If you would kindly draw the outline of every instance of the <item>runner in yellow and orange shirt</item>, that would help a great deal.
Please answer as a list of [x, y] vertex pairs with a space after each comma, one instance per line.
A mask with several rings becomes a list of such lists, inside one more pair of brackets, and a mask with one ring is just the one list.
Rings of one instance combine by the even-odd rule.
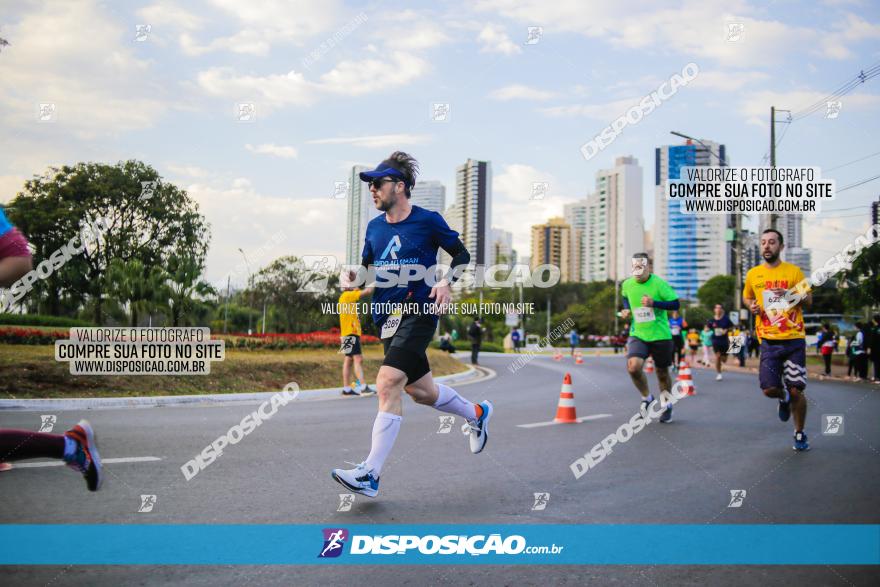
[[761, 342], [759, 376], [760, 385], [765, 396], [779, 399], [778, 416], [783, 422], [788, 421], [793, 411], [794, 416], [795, 439], [793, 448], [798, 451], [810, 450], [804, 430], [807, 410], [807, 399], [804, 392], [807, 377], [805, 331], [801, 304], [811, 305], [812, 299], [808, 289], [801, 291], [801, 286], [807, 282], [801, 269], [795, 265], [781, 261], [779, 257], [784, 245], [782, 233], [774, 229], [767, 229], [762, 233], [760, 245], [764, 262], [748, 271], [744, 285], [743, 301], [756, 317], [755, 324], [757, 337]]

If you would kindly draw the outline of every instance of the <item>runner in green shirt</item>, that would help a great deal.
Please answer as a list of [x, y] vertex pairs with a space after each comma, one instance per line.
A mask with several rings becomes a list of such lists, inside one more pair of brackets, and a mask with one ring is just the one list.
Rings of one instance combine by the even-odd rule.
[[672, 415], [672, 404], [669, 400], [672, 385], [669, 369], [672, 361], [674, 348], [666, 311], [678, 310], [680, 306], [676, 292], [666, 281], [651, 273], [651, 261], [646, 253], [637, 253], [631, 259], [632, 277], [625, 280], [622, 285], [623, 310], [621, 316], [626, 319], [633, 315], [627, 346], [627, 369], [634, 384], [642, 396], [641, 410], [645, 415], [654, 398], [650, 393], [648, 381], [643, 370], [644, 362], [649, 355], [654, 359], [660, 391], [660, 402], [666, 407], [659, 422], [669, 422]]

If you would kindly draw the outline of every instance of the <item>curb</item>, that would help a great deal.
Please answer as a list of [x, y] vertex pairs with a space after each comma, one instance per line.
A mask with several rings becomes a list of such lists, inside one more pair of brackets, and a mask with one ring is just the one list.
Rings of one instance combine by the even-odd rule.
[[[18, 399], [0, 399], [0, 411], [84, 410], [95, 409], [122, 409], [202, 405], [243, 404], [261, 404], [280, 391], [245, 393], [138, 397], [78, 398]], [[484, 381], [497, 376], [493, 370], [469, 365], [465, 372], [438, 377], [434, 380], [441, 382], [462, 385]], [[340, 394], [340, 387], [300, 390], [296, 401], [321, 401], [337, 399], [351, 399]]]

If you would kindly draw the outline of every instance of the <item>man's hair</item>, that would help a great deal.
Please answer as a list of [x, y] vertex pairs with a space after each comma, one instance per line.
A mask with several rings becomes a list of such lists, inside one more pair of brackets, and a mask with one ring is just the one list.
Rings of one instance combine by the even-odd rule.
[[649, 255], [647, 253], [643, 252], [639, 252], [632, 255], [632, 258], [643, 258], [648, 260], [649, 264], [651, 263], [651, 259]]
[[419, 162], [407, 153], [400, 151], [395, 151], [382, 163], [399, 171], [405, 176], [405, 193], [407, 198], [411, 198], [411, 188], [415, 185], [419, 170]]
[[774, 228], [767, 228], [762, 232], [762, 236], [767, 233], [770, 232], [776, 233], [777, 234], [780, 245], [784, 245], [784, 240], [783, 236], [781, 232]]

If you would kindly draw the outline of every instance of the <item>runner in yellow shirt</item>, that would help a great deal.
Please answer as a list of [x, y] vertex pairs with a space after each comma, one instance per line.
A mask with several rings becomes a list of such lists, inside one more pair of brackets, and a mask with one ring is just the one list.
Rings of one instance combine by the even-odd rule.
[[[354, 280], [356, 276], [355, 272], [351, 271], [341, 277], [342, 292], [338, 300], [339, 306], [341, 346], [340, 352], [344, 355], [342, 372], [343, 380], [342, 395], [370, 395], [376, 393], [366, 383], [364, 376], [362, 365], [363, 360], [360, 339], [362, 331], [357, 309], [357, 304], [361, 298], [372, 294], [373, 288], [359, 289], [350, 285]], [[360, 385], [354, 389], [350, 386], [352, 366], [354, 367], [355, 375]]]
[[804, 392], [806, 385], [806, 354], [805, 331], [801, 305], [811, 305], [812, 299], [808, 287], [803, 290], [803, 284], [807, 283], [800, 268], [792, 264], [781, 261], [779, 256], [784, 247], [783, 235], [774, 229], [766, 229], [761, 236], [762, 264], [749, 270], [744, 284], [743, 301], [755, 316], [756, 335], [761, 342], [759, 375], [760, 385], [765, 396], [779, 399], [778, 415], [783, 422], [788, 421], [794, 411], [795, 442], [793, 448], [798, 451], [810, 450], [804, 430], [807, 410], [807, 399]]

